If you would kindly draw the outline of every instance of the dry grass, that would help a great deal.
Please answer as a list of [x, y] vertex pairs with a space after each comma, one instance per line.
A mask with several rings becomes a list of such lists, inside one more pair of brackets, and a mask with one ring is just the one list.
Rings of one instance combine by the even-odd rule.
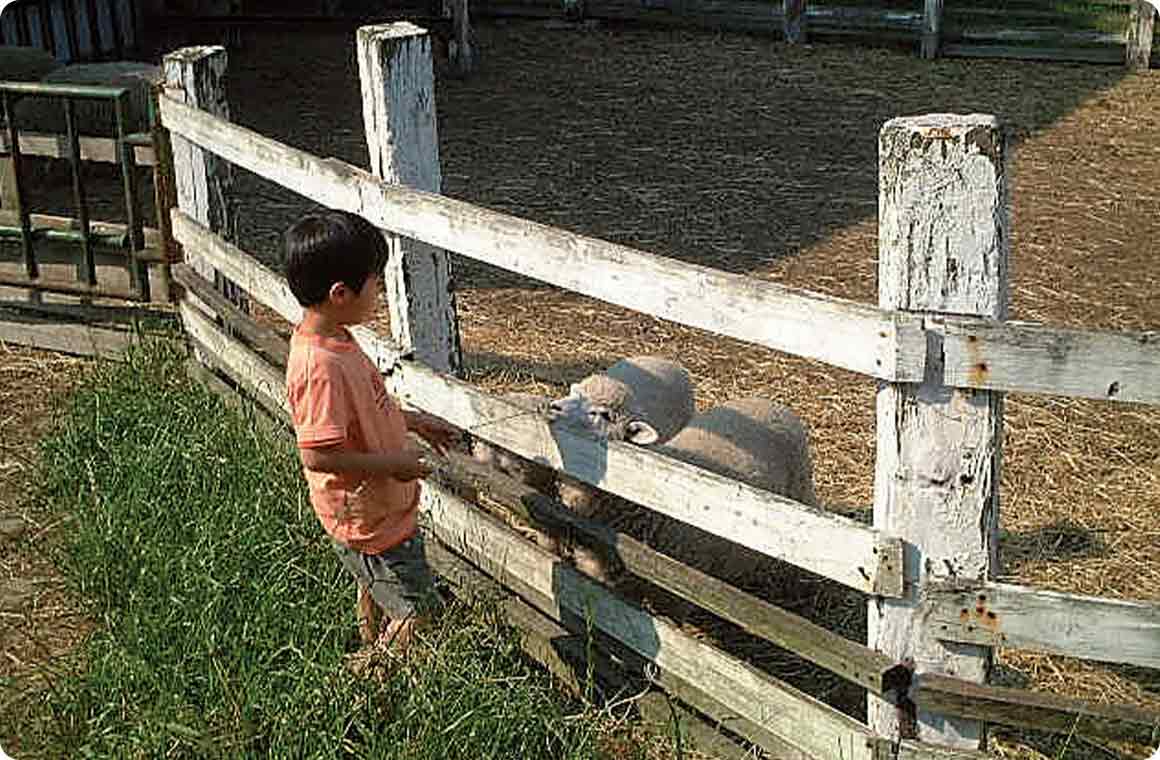
[[[32, 480], [36, 464], [36, 443], [55, 418], [62, 402], [76, 382], [83, 363], [70, 357], [0, 344], [0, 684], [12, 684], [16, 688], [0, 691], [0, 700], [24, 699], [26, 690], [56, 668], [55, 662], [82, 640], [90, 625], [79, 609], [77, 601], [66, 593], [59, 574], [44, 552], [51, 538], [67, 527], [57, 522], [43, 522], [43, 511], [31, 509], [27, 495], [36, 487]], [[0, 746], [16, 748], [15, 726], [0, 728]]]

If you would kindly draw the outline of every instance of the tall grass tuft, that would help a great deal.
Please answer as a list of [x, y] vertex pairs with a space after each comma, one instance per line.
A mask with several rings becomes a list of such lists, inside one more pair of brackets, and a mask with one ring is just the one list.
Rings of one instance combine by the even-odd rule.
[[353, 587], [326, 543], [305, 498], [294, 450], [184, 376], [182, 352], [158, 343], [132, 350], [127, 362], [98, 364], [43, 448], [43, 500], [71, 521], [58, 560], [71, 586], [86, 600], [96, 625], [74, 670], [56, 680], [28, 719], [26, 744], [48, 757], [409, 758], [585, 758], [598, 756], [596, 722], [553, 692], [549, 678], [521, 658], [514, 633], [503, 626], [488, 603], [457, 604], [405, 663], [396, 665], [381, 679], [356, 678], [343, 663], [353, 647]]

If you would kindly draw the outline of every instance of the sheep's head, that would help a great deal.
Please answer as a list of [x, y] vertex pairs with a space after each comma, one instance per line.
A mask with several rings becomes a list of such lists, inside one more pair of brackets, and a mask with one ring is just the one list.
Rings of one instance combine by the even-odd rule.
[[591, 432], [599, 437], [610, 440], [624, 441], [643, 446], [655, 445], [660, 439], [657, 429], [634, 408], [631, 387], [603, 375], [594, 375], [577, 384], [571, 385], [569, 395], [551, 402], [548, 411], [549, 420], [562, 422]]

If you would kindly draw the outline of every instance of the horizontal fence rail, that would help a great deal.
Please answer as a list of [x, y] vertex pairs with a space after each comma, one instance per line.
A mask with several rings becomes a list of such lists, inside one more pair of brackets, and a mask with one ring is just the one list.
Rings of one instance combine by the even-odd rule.
[[[325, 205], [360, 213], [378, 226], [468, 257], [638, 311], [894, 382], [922, 380], [928, 330], [944, 334], [948, 350], [944, 382], [951, 386], [1160, 404], [1160, 383], [1145, 382], [1152, 367], [1160, 366], [1160, 348], [1153, 334], [1064, 329], [1026, 323], [990, 323], [984, 320], [946, 318], [927, 325], [920, 316], [886, 310], [680, 262], [530, 222], [459, 201], [382, 182], [355, 167], [333, 159], [321, 159], [189, 107], [169, 97], [160, 98], [163, 125], [229, 161]], [[1079, 365], [1094, 359], [1100, 361], [1098, 372]]]
[[938, 638], [956, 642], [1001, 646], [1063, 655], [1077, 658], [1129, 664], [1160, 669], [1160, 604], [1155, 603], [1076, 595], [1005, 584], [991, 583], [977, 589], [927, 590], [928, 620]]
[[942, 336], [945, 365], [944, 383], [953, 386], [1061, 395], [1094, 399], [1160, 404], [1160, 332], [1121, 332], [1059, 328], [1017, 321], [993, 322], [950, 317], [929, 320], [928, 325]]
[[[22, 130], [19, 136], [19, 147], [22, 155], [63, 159], [71, 157], [72, 153], [66, 135]], [[103, 163], [119, 164], [122, 158], [115, 139], [82, 135], [78, 137], [81, 160]], [[127, 139], [133, 150], [135, 165], [151, 167], [156, 163], [153, 147], [140, 140]], [[10, 149], [11, 140], [8, 134], [0, 135], [0, 151], [7, 153]], [[131, 137], [135, 137], [143, 133], [137, 133]]]
[[531, 222], [437, 195], [388, 184], [357, 168], [333, 159], [320, 159], [167, 98], [160, 99], [164, 126], [238, 166], [331, 207], [358, 212], [381, 228], [613, 304], [884, 379], [905, 381], [921, 379], [926, 347], [920, 318], [886, 311], [870, 305], [787, 288], [751, 278], [684, 263]]

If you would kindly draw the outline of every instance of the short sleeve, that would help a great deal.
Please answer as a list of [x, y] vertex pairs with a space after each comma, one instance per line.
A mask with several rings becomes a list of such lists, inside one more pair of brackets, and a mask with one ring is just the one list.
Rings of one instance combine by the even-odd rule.
[[343, 443], [346, 439], [351, 413], [351, 403], [346, 385], [337, 367], [324, 361], [310, 367], [288, 387], [289, 400], [292, 410], [297, 443], [300, 448], [321, 448]]

